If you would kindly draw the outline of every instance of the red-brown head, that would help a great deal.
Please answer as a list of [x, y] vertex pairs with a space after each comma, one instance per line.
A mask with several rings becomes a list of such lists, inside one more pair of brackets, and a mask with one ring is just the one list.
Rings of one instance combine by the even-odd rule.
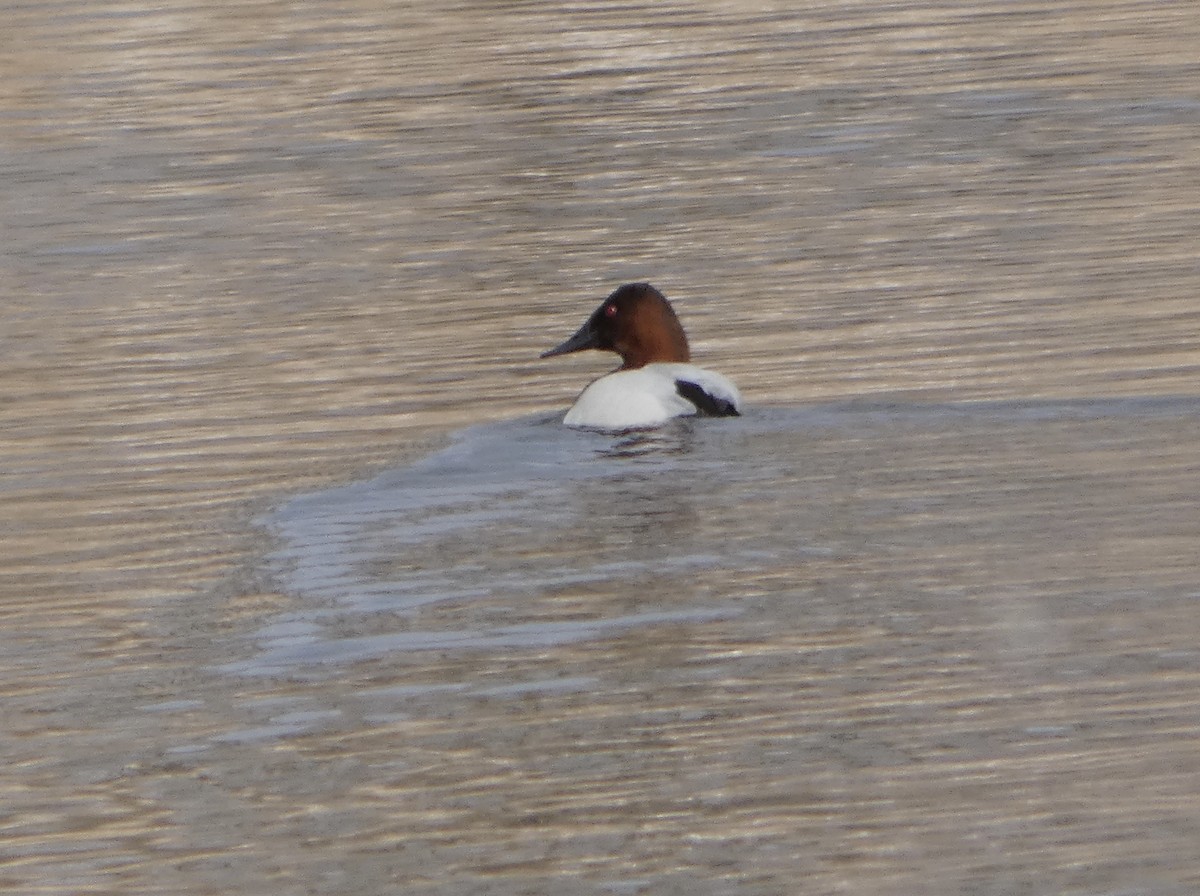
[[671, 305], [659, 291], [646, 282], [622, 285], [608, 297], [575, 334], [558, 346], [542, 354], [542, 359], [591, 348], [614, 351], [622, 357], [622, 369], [636, 369], [655, 362], [689, 362], [690, 354], [686, 335]]

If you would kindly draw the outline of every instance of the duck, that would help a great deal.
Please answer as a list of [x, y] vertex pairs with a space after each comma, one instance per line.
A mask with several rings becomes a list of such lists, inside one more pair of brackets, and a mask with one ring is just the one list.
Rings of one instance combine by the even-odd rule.
[[687, 336], [674, 310], [664, 295], [649, 283], [627, 283], [612, 292], [573, 335], [539, 357], [550, 358], [588, 349], [616, 352], [622, 360], [620, 367], [588, 384], [561, 421], [569, 427], [616, 431], [656, 428], [677, 417], [730, 417], [742, 414], [742, 399], [736, 386], [723, 375], [692, 364]]

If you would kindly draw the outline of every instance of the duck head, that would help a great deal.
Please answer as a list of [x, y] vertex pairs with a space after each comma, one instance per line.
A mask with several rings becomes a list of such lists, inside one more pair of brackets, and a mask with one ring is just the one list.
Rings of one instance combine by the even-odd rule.
[[622, 369], [636, 369], [655, 362], [689, 362], [690, 353], [686, 335], [671, 305], [660, 292], [648, 283], [624, 284], [607, 297], [576, 333], [559, 345], [539, 356], [546, 358], [588, 349], [613, 351], [622, 358]]

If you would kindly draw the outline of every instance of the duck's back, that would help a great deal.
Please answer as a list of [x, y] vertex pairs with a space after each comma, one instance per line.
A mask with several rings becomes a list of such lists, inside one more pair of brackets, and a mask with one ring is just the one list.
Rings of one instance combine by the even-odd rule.
[[615, 371], [591, 383], [581, 394], [564, 419], [566, 425], [613, 430], [658, 426], [677, 416], [732, 416], [740, 413], [741, 401], [736, 387], [722, 375], [690, 364], [678, 363], [654, 363], [636, 369]]

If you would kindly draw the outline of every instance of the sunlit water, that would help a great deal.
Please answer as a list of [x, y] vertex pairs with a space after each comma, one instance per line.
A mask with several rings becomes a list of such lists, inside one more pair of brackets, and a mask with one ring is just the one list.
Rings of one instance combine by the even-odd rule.
[[[1200, 18], [1190, 3], [830, 4], [232, 4], [150, 6], [112, 2], [33, 4], [7, 10], [0, 64], [0, 532], [0, 889], [17, 893], [518, 893], [1193, 894], [1200, 888], [1198, 481], [1200, 477], [1200, 252]], [[593, 355], [538, 362], [620, 281], [650, 279], [677, 303], [699, 361], [732, 377], [748, 399], [745, 418], [680, 424], [647, 437], [565, 431], [556, 421], [575, 394], [611, 362]]]
[[[537, 648], [596, 638], [632, 627], [734, 619], [753, 607], [773, 619], [799, 609], [815, 626], [828, 609], [813, 601], [815, 583], [841, 570], [837, 595], [858, 594], [876, 578], [888, 583], [871, 618], [885, 621], [926, 595], [990, 602], [987, 622], [998, 639], [1007, 621], [1026, 631], [1026, 601], [1068, 583], [1073, 597], [1097, 609], [1141, 595], [1188, 599], [1192, 582], [1191, 538], [1200, 534], [1188, 492], [1172, 497], [1169, 490], [1200, 481], [1200, 450], [1190, 446], [1200, 427], [1196, 400], [818, 406], [804, 411], [757, 411], [734, 421], [684, 421], [659, 431], [615, 436], [564, 429], [556, 416], [474, 428], [458, 436], [454, 445], [410, 467], [287, 502], [265, 522], [280, 541], [267, 559], [278, 583], [298, 604], [252, 636], [262, 651], [229, 668], [245, 674], [328, 675], [340, 664], [416, 650]], [[769, 592], [794, 609], [760, 604]], [[999, 649], [1026, 653], [1016, 641]]]

